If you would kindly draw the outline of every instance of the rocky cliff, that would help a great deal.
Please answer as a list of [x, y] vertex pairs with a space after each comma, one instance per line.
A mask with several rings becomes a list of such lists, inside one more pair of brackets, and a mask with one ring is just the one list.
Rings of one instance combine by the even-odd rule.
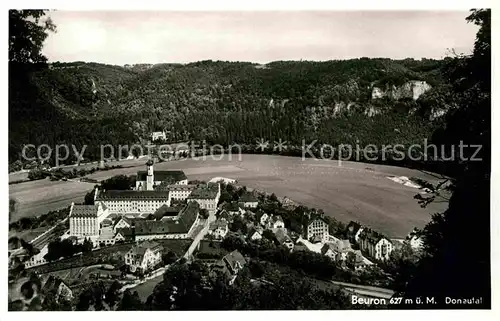
[[392, 99], [397, 100], [405, 98], [410, 98], [416, 100], [423, 94], [433, 88], [426, 81], [413, 80], [405, 82], [402, 86], [388, 85], [383, 89], [377, 87], [373, 87], [371, 95], [372, 99], [379, 99], [385, 97]]

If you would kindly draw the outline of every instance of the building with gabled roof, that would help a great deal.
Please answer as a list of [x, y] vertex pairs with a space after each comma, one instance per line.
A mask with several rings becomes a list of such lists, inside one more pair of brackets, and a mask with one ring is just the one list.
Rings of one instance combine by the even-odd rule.
[[54, 298], [55, 302], [57, 303], [63, 300], [67, 301], [71, 301], [73, 298], [73, 294], [71, 289], [64, 282], [61, 278], [50, 275], [45, 281], [40, 291], [45, 297], [51, 296], [50, 297]]
[[378, 260], [385, 260], [389, 259], [390, 254], [393, 249], [393, 244], [388, 238], [381, 234], [369, 228], [363, 228], [359, 235], [359, 239], [358, 243], [361, 250], [365, 252], [370, 256]]
[[210, 183], [206, 184], [201, 184], [196, 187], [187, 198], [188, 202], [194, 201], [198, 203], [201, 209], [206, 209], [211, 215], [215, 214], [220, 197], [221, 192], [219, 183]]
[[121, 216], [116, 222], [113, 227], [114, 232], [116, 233], [117, 230], [121, 228], [131, 228], [133, 225], [133, 220], [130, 218], [126, 216]]
[[99, 237], [100, 223], [105, 219], [108, 214], [108, 210], [105, 205], [98, 203], [94, 205], [77, 205], [73, 203], [70, 208], [69, 221], [69, 227], [70, 225], [69, 234], [71, 236], [75, 236], [79, 238], [90, 237]]
[[288, 247], [291, 250], [293, 250], [294, 246], [294, 242], [292, 240], [288, 235], [285, 228], [278, 228], [274, 230], [274, 234], [276, 238], [276, 239], [280, 245]]
[[329, 257], [333, 260], [338, 261], [345, 261], [349, 252], [353, 251], [350, 244], [349, 240], [338, 240], [338, 239], [331, 242], [325, 243], [321, 249], [321, 254]]
[[359, 235], [362, 231], [363, 230], [363, 226], [358, 222], [352, 221], [350, 221], [346, 228], [346, 234], [347, 238], [351, 240], [351, 242], [355, 242], [357, 243], [359, 239]]
[[126, 242], [130, 241], [134, 241], [135, 237], [134, 233], [134, 229], [130, 228], [118, 228], [117, 230], [116, 228], [115, 241], [122, 240]]
[[165, 217], [166, 217], [170, 218], [175, 217], [181, 212], [182, 208], [181, 206], [171, 206], [163, 205], [155, 211], [153, 215], [155, 220], [160, 220]]
[[194, 202], [189, 202], [181, 211], [178, 216], [168, 219], [158, 221], [156, 220], [141, 220], [136, 222], [135, 227], [135, 237], [136, 241], [174, 238], [183, 239], [188, 238], [194, 226], [198, 223], [200, 207], [198, 203]]
[[222, 218], [210, 223], [209, 227], [208, 234], [213, 236], [216, 239], [223, 239], [227, 234], [229, 230], [228, 223], [228, 221]]
[[163, 247], [159, 244], [155, 242], [146, 241], [133, 246], [125, 255], [125, 263], [130, 269], [133, 272], [140, 270], [144, 272], [152, 269], [162, 262], [162, 253]]
[[371, 265], [373, 265], [373, 262], [372, 262], [362, 255], [361, 251], [357, 250], [355, 252], [354, 250], [355, 258], [353, 263], [352, 261], [352, 264], [351, 269], [352, 267], [355, 271], [359, 271], [362, 270]]
[[246, 192], [240, 196], [237, 202], [244, 203], [242, 204], [244, 208], [257, 208], [258, 206], [258, 200], [256, 196], [252, 193]]
[[174, 184], [170, 185], [167, 185], [169, 186], [165, 189], [169, 191], [169, 195], [171, 200], [183, 200], [187, 199], [194, 189], [195, 190], [197, 187], [197, 185], [191, 184], [183, 185], [185, 184]]
[[284, 222], [281, 216], [279, 215], [273, 215], [270, 220], [269, 224], [269, 228], [276, 229], [280, 229], [278, 228], [284, 229], [285, 227]]
[[322, 218], [318, 217], [319, 218], [312, 219], [309, 221], [305, 228], [305, 234], [307, 240], [311, 240], [319, 242], [327, 242], [329, 237], [329, 227], [328, 225]]
[[100, 203], [107, 207], [110, 214], [116, 214], [120, 216], [128, 214], [138, 214], [136, 215], [154, 213], [159, 208], [164, 205], [170, 206], [169, 191], [160, 191], [152, 190], [144, 191], [122, 190], [117, 190], [101, 191], [96, 188], [95, 199], [96, 204]]
[[254, 240], [258, 240], [262, 239], [263, 229], [261, 226], [253, 226], [249, 231], [247, 235], [248, 235], [249, 239]]

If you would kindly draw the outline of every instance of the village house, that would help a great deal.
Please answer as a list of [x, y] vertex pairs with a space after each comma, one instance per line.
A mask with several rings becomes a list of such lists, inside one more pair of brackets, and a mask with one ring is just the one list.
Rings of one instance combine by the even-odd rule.
[[222, 219], [222, 218], [230, 222], [232, 221], [232, 215], [227, 211], [223, 209], [216, 214], [217, 219]]
[[198, 185], [191, 193], [187, 198], [188, 202], [194, 201], [198, 203], [201, 209], [206, 209], [209, 213], [211, 215], [215, 214], [220, 197], [221, 192], [220, 189], [220, 184], [216, 183], [207, 183], [209, 184]]
[[276, 216], [272, 216], [272, 217], [269, 223], [269, 228], [274, 229], [281, 229], [285, 228], [284, 222], [283, 221], [281, 217], [282, 216], [277, 215]]
[[132, 272], [140, 271], [145, 272], [152, 269], [158, 265], [162, 262], [162, 246], [155, 242], [145, 242], [135, 245], [126, 253], [125, 258], [125, 264], [129, 267]]
[[216, 270], [224, 275], [225, 275], [227, 281], [228, 281], [229, 285], [233, 284], [239, 272], [246, 264], [246, 260], [240, 252], [235, 250], [226, 255], [218, 262], [212, 266], [212, 269]]
[[56, 304], [63, 300], [66, 301], [71, 301], [73, 298], [73, 294], [71, 289], [65, 284], [61, 278], [50, 275], [45, 281], [41, 289], [41, 293], [46, 297], [49, 296], [55, 300]]
[[196, 202], [189, 202], [176, 217], [170, 218], [163, 217], [160, 221], [156, 220], [140, 220], [135, 223], [135, 237], [136, 241], [159, 239], [188, 239], [194, 227], [199, 221], [200, 205]]
[[269, 219], [269, 215], [267, 213], [263, 213], [261, 217], [260, 218], [260, 224], [264, 227], [268, 226], [267, 225], [268, 219]]
[[104, 220], [101, 224], [100, 234], [98, 238], [94, 239], [93, 240], [94, 247], [99, 245], [101, 246], [114, 245], [116, 241], [123, 240], [124, 240], [124, 237], [120, 235], [116, 238], [114, 237], [117, 235], [116, 231], [113, 227], [112, 222], [109, 220]]
[[348, 253], [353, 250], [352, 248], [349, 240], [338, 240], [334, 243], [336, 254], [337, 254], [336, 261], [345, 261], [347, 258]]
[[118, 219], [113, 227], [114, 234], [115, 233], [116, 233], [118, 229], [125, 228], [131, 228], [133, 225], [133, 223], [131, 219], [125, 216], [123, 216]]
[[242, 204], [244, 208], [257, 208], [258, 206], [258, 199], [251, 193], [247, 192], [240, 196], [238, 201], [244, 204]]
[[213, 236], [216, 240], [222, 239], [226, 236], [229, 230], [228, 226], [228, 222], [224, 219], [219, 219], [215, 221], [211, 223], [210, 223], [209, 227], [208, 234]]
[[135, 240], [134, 231], [134, 229], [130, 228], [120, 228], [116, 230], [115, 241], [116, 242], [123, 240], [125, 242], [131, 242]]
[[242, 208], [238, 202], [232, 202], [228, 203], [225, 203], [222, 207], [223, 210], [227, 212], [230, 216], [234, 216], [237, 215], [242, 216], [245, 212]]
[[152, 132], [151, 137], [152, 142], [153, 142], [160, 139], [164, 141], [166, 140], [166, 132], [164, 131], [159, 131], [155, 132]]
[[336, 253], [335, 248], [333, 243], [325, 243], [321, 249], [321, 254], [328, 257], [333, 260], [336, 260]]
[[423, 241], [421, 233], [421, 231], [416, 228], [407, 236], [406, 240], [409, 242], [411, 248], [416, 251], [420, 251], [422, 249], [423, 245]]
[[290, 237], [287, 234], [286, 230], [282, 228], [277, 228], [274, 233], [276, 238], [278, 242], [281, 246], [285, 246], [290, 249], [291, 252], [294, 248], [294, 243]]
[[247, 234], [250, 240], [262, 240], [263, 228], [259, 226], [255, 226], [250, 229], [248, 234]]
[[363, 229], [362, 225], [358, 222], [350, 221], [346, 228], [346, 231], [347, 237], [351, 242], [358, 243], [359, 241], [359, 236]]
[[349, 240], [341, 240], [337, 239], [335, 240], [324, 244], [321, 250], [321, 254], [326, 256], [337, 262], [342, 262], [346, 260], [349, 252], [353, 251]]
[[418, 251], [422, 249], [423, 247], [423, 242], [422, 237], [416, 235], [412, 235], [409, 241], [410, 245], [413, 250]]
[[360, 271], [373, 264], [372, 262], [363, 256], [359, 250], [358, 250], [354, 252], [355, 254], [355, 258], [352, 268], [356, 271]]
[[320, 218], [317, 218], [312, 220], [307, 224], [306, 229], [306, 237], [304, 237], [308, 240], [313, 240], [313, 242], [327, 242], [329, 237], [329, 229], [328, 225], [324, 220]]
[[385, 260], [389, 259], [390, 253], [392, 252], [393, 248], [392, 242], [387, 238], [381, 234], [374, 231], [368, 228], [364, 228], [362, 232], [359, 235], [359, 241], [358, 243], [361, 250], [367, 253], [371, 257], [378, 260]]

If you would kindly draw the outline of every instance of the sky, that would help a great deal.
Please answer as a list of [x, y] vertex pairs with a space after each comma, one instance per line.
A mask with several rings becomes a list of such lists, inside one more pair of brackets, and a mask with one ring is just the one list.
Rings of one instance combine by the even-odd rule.
[[47, 38], [43, 51], [51, 62], [59, 61], [64, 62], [79, 61], [96, 62], [119, 65], [141, 63], [184, 63], [205, 60], [249, 61], [259, 63], [265, 63], [278, 60], [314, 60], [318, 61], [367, 57], [379, 57], [399, 59], [408, 58], [444, 58], [451, 48], [458, 53], [471, 53], [478, 27], [465, 21], [468, 11], [285, 11], [266, 12], [258, 11], [222, 12], [116, 11], [53, 11], [49, 13], [58, 31]]

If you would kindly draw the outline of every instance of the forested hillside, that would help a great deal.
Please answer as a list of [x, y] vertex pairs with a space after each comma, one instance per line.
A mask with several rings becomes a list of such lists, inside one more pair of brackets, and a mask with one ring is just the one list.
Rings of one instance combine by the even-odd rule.
[[203, 61], [185, 65], [171, 64], [128, 66], [124, 67], [82, 62], [68, 63], [53, 63], [50, 67], [32, 71], [28, 76], [18, 77], [10, 85], [9, 118], [10, 162], [19, 159], [23, 144], [73, 144], [80, 149], [83, 144], [89, 145], [84, 155], [88, 158], [99, 158], [100, 144], [134, 144], [149, 138], [151, 131], [164, 130], [169, 132], [169, 141], [201, 140], [226, 146], [235, 143], [255, 144], [258, 138], [273, 141], [281, 139], [292, 144], [302, 145], [302, 141], [332, 144], [404, 144], [420, 142], [442, 123], [443, 115], [454, 106], [445, 75], [447, 60], [399, 60], [362, 58], [343, 61], [312, 62], [308, 61], [278, 61], [263, 65], [244, 62]]

